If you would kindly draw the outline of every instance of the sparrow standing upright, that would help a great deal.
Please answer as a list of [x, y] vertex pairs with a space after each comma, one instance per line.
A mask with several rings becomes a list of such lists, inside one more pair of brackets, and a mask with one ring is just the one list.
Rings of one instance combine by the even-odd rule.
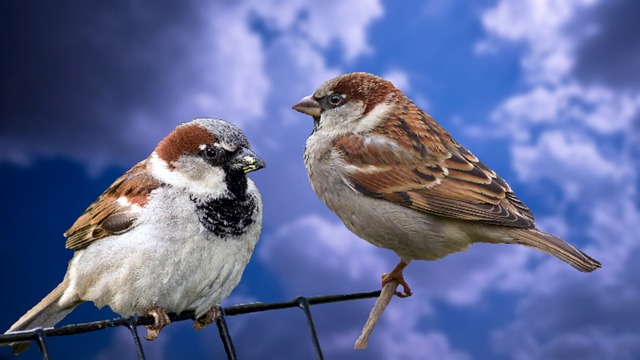
[[[153, 340], [169, 321], [166, 312], [196, 311], [194, 327], [199, 329], [213, 321], [219, 310], [218, 305], [238, 284], [259, 237], [262, 224], [262, 204], [259, 191], [245, 173], [264, 168], [265, 164], [250, 148], [248, 141], [239, 128], [223, 120], [210, 118], [199, 118], [180, 125], [159, 143], [151, 155], [121, 176], [85, 211], [65, 234], [67, 238], [66, 247], [75, 251], [63, 281], [46, 297], [17, 321], [7, 332], [56, 325], [81, 302], [92, 301], [99, 307], [107, 305], [119, 315], [148, 314], [155, 316], [155, 324], [148, 327], [148, 339]], [[15, 343], [14, 354], [24, 351], [29, 343]]]
[[528, 246], [557, 257], [583, 272], [590, 272], [602, 266], [599, 262], [560, 239], [537, 229], [532, 213], [514, 194], [507, 183], [455, 140], [425, 112], [419, 108], [390, 82], [369, 73], [351, 73], [326, 81], [313, 94], [303, 99], [292, 108], [314, 118], [314, 128], [306, 143], [304, 159], [311, 185], [317, 195], [344, 223], [356, 235], [377, 246], [393, 250], [402, 259], [391, 273], [383, 275], [383, 284], [396, 279], [403, 287], [404, 294], [397, 292], [397, 296], [410, 296], [411, 290], [403, 278], [402, 271], [413, 260], [435, 260], [466, 249], [475, 242], [516, 244]]

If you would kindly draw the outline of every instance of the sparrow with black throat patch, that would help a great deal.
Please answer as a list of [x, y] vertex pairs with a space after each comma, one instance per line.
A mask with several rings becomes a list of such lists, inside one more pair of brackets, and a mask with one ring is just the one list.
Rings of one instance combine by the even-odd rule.
[[525, 245], [557, 257], [580, 271], [589, 272], [601, 267], [600, 263], [561, 239], [537, 229], [532, 212], [519, 200], [505, 181], [455, 140], [423, 110], [419, 108], [390, 82], [369, 73], [350, 73], [326, 81], [311, 95], [303, 99], [292, 108], [314, 118], [313, 131], [306, 143], [304, 159], [311, 185], [317, 195], [344, 223], [348, 229], [361, 238], [377, 246], [392, 250], [402, 259], [393, 271], [383, 275], [383, 285], [395, 279], [403, 286], [403, 293], [395, 292], [399, 296], [409, 296], [413, 292], [403, 278], [403, 269], [413, 260], [436, 260], [453, 253], [463, 251], [476, 242]]
[[[55, 325], [80, 303], [90, 301], [99, 307], [106, 305], [122, 316], [137, 314], [154, 316], [156, 322], [148, 327], [148, 340], [155, 339], [161, 329], [169, 323], [166, 313], [195, 310], [194, 328], [202, 328], [219, 316], [219, 304], [237, 285], [258, 241], [262, 225], [262, 203], [259, 191], [246, 174], [264, 167], [264, 162], [251, 149], [246, 137], [239, 128], [223, 120], [211, 118], [198, 118], [179, 126], [158, 144], [150, 156], [136, 165], [119, 178], [83, 213], [66, 233], [66, 247], [75, 252], [63, 281], [46, 297], [11, 326], [8, 332]], [[14, 343], [14, 354], [26, 350], [29, 343]]]

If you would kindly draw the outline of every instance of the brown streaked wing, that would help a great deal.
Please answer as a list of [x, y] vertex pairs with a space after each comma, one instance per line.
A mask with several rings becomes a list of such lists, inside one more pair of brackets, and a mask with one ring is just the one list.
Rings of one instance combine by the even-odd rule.
[[133, 228], [138, 213], [130, 206], [124, 206], [117, 202], [119, 197], [126, 196], [130, 203], [143, 207], [145, 206], [150, 193], [162, 184], [146, 171], [148, 160], [143, 160], [115, 181], [97, 200], [93, 202], [77, 220], [70, 229], [65, 232], [67, 239], [65, 246], [69, 249], [76, 250], [82, 249], [95, 241], [110, 235], [123, 233]]
[[[378, 197], [426, 213], [462, 220], [477, 221], [489, 224], [522, 228], [533, 228], [535, 223], [532, 213], [513, 193], [507, 183], [463, 147], [453, 141], [446, 132], [439, 127], [428, 134], [410, 135], [414, 140], [421, 136], [437, 136], [441, 142], [451, 144], [449, 152], [434, 155], [432, 151], [415, 151], [426, 146], [418, 144], [411, 144], [412, 150], [401, 149], [399, 145], [386, 141], [370, 141], [371, 135], [351, 135], [335, 142], [335, 146], [344, 161], [350, 166], [346, 177], [354, 189], [368, 196]], [[406, 135], [407, 145], [413, 141]]]

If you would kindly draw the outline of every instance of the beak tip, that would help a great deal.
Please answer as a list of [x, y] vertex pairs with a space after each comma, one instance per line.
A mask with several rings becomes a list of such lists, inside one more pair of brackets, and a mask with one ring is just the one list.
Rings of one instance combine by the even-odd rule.
[[259, 157], [255, 156], [251, 157], [245, 157], [244, 162], [245, 166], [243, 168], [244, 172], [247, 173], [255, 171], [262, 169], [266, 167], [266, 163]]
[[256, 154], [250, 149], [244, 148], [234, 157], [232, 167], [233, 169], [240, 170], [246, 174], [263, 168], [266, 166], [264, 160]]
[[307, 96], [302, 99], [296, 104], [292, 106], [292, 109], [304, 114], [309, 115], [313, 117], [317, 117], [320, 116], [321, 110], [321, 106], [312, 96]]

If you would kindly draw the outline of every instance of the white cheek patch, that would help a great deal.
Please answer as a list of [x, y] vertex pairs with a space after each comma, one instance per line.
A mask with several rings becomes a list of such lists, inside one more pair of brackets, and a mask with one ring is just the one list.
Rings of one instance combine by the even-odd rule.
[[199, 197], [208, 198], [216, 198], [226, 193], [227, 189], [225, 181], [225, 172], [220, 168], [211, 166], [202, 161], [202, 164], [198, 164], [196, 159], [192, 159], [194, 162], [189, 170], [192, 176], [185, 176], [181, 171], [169, 169], [165, 161], [159, 158], [154, 151], [150, 159], [151, 172], [157, 179], [167, 184], [180, 188], [184, 188], [189, 192]]
[[381, 103], [373, 108], [367, 115], [360, 119], [356, 128], [355, 133], [365, 133], [369, 131], [378, 126], [380, 122], [384, 120], [391, 108], [391, 104]]
[[216, 198], [227, 193], [227, 188], [225, 180], [226, 174], [224, 170], [217, 167], [213, 167], [206, 164], [201, 174], [196, 178], [186, 178], [190, 185], [188, 188], [193, 194], [199, 197]]

